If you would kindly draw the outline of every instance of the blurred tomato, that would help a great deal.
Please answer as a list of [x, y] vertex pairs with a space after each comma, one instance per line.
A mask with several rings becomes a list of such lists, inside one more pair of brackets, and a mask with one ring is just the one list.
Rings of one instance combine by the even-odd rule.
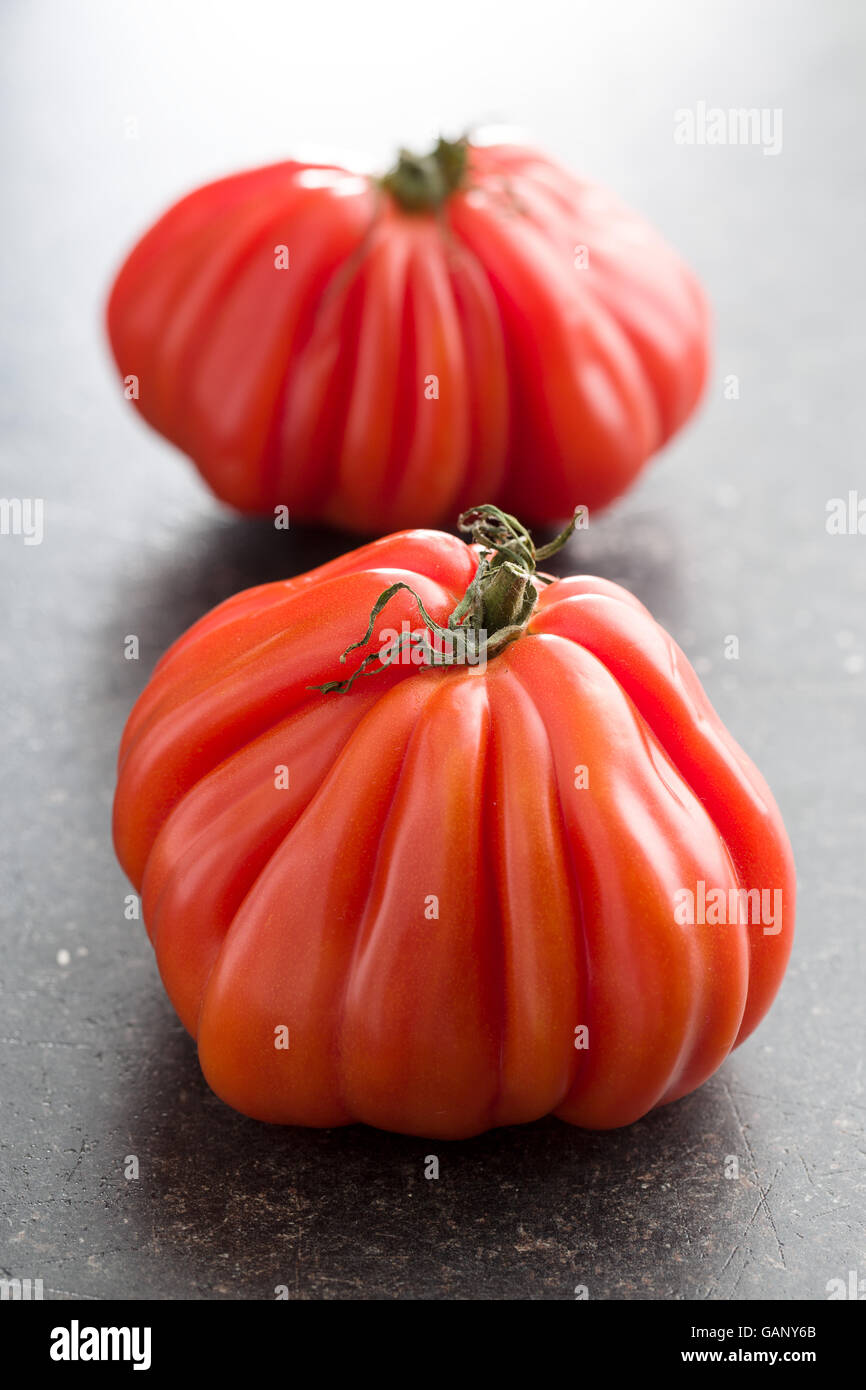
[[441, 522], [484, 496], [538, 523], [568, 516], [576, 500], [598, 508], [621, 493], [694, 408], [707, 372], [709, 314], [695, 277], [648, 224], [598, 185], [577, 178], [542, 154], [515, 144], [484, 145], [441, 141], [426, 159], [405, 154], [382, 180], [336, 167], [287, 162], [234, 176], [199, 189], [170, 209], [133, 250], [116, 280], [108, 308], [109, 335], [121, 375], [137, 379], [130, 394], [146, 420], [192, 458], [218, 497], [249, 513], [287, 505], [297, 519], [319, 519], [362, 533]]

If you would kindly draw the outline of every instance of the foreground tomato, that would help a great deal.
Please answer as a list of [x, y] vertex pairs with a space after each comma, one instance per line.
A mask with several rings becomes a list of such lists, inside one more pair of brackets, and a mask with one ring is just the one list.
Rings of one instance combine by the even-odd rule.
[[698, 399], [706, 375], [708, 326], [705, 300], [693, 276], [649, 225], [602, 188], [576, 178], [538, 152], [511, 144], [484, 146], [442, 142], [423, 160], [406, 154], [384, 180], [356, 175], [335, 166], [286, 162], [202, 187], [170, 209], [133, 250], [114, 285], [107, 318], [115, 358], [143, 417], [193, 458], [217, 496], [245, 511], [264, 512], [286, 504], [295, 515], [365, 532], [446, 521], [477, 496], [487, 496], [535, 522], [567, 517], [576, 498], [589, 507], [603, 506], [627, 487], [648, 457], [683, 423]]
[[[780, 984], [794, 931], [794, 873], [789, 846], [769, 789], [717, 719], [682, 652], [629, 592], [596, 577], [543, 581], [528, 532], [490, 507], [467, 518], [478, 547], [426, 530], [393, 535], [295, 579], [241, 592], [198, 622], [165, 654], [128, 720], [121, 747], [114, 830], [119, 858], [138, 889], [166, 989], [198, 1049], [209, 1084], [232, 1106], [264, 1120], [322, 1127], [363, 1120], [386, 1129], [457, 1138], [553, 1112], [577, 1126], [621, 1126], [700, 1085], [761, 1019]], [[448, 657], [449, 617], [478, 642], [465, 651], [477, 664], [404, 665], [402, 655], [423, 652], [384, 632], [427, 631], [433, 633], [427, 659]], [[752, 891], [750, 920], [719, 921], [719, 899], [733, 920], [741, 889]], [[681, 908], [691, 893], [695, 922]]]

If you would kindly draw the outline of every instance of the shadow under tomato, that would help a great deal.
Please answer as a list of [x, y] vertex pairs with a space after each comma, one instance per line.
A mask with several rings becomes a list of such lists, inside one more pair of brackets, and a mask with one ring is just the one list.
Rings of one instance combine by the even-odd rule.
[[274, 1299], [279, 1288], [289, 1299], [524, 1298], [572, 1299], [580, 1285], [594, 1298], [668, 1298], [705, 1296], [707, 1277], [703, 1254], [731, 1224], [746, 1223], [752, 1198], [741, 1184], [722, 1182], [719, 1157], [737, 1144], [723, 1089], [717, 1082], [621, 1131], [581, 1132], [551, 1117], [458, 1142], [407, 1137], [355, 1125], [330, 1131], [267, 1126], [232, 1112], [209, 1091], [198, 1069], [194, 1046], [178, 1027], [168, 1025], [167, 1045], [130, 1100], [129, 1141], [146, 1155], [146, 1189], [130, 1214], [140, 1255], [138, 1270], [154, 1267], [154, 1286], [135, 1289], [135, 1297], [161, 1297], [169, 1287], [180, 1297]]
[[[172, 642], [213, 607], [244, 589], [301, 574], [373, 539], [349, 535], [329, 528], [296, 526], [278, 531], [269, 519], [252, 519], [226, 515], [194, 517], [176, 534], [162, 535], [143, 549], [137, 565], [115, 584], [109, 638], [114, 645], [118, 628], [141, 635], [142, 660], [147, 671]], [[594, 518], [588, 530], [576, 532], [564, 549], [547, 564], [548, 571], [559, 576], [574, 573], [594, 573], [627, 586], [663, 624], [675, 621], [679, 612], [677, 569], [680, 547], [672, 533], [670, 513], [660, 509], [637, 512], [628, 504]], [[554, 537], [557, 527], [538, 528], [536, 538], [540, 545]]]

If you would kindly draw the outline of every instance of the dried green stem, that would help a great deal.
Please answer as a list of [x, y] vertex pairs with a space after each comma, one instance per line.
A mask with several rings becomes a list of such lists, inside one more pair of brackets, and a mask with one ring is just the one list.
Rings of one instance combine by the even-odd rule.
[[[483, 505], [462, 513], [457, 524], [481, 548], [475, 576], [444, 627], [429, 615], [418, 593], [402, 580], [383, 591], [374, 605], [365, 634], [341, 653], [340, 662], [344, 665], [350, 652], [367, 645], [372, 637], [376, 621], [390, 600], [403, 589], [415, 599], [424, 627], [445, 645], [441, 652], [427, 642], [425, 665], [463, 664], [469, 644], [475, 660], [491, 657], [524, 631], [538, 598], [537, 584], [551, 582], [537, 571], [537, 562], [550, 557], [563, 547], [576, 527], [583, 508], [577, 508], [567, 527], [549, 544], [537, 549], [528, 530], [515, 518], [491, 505]], [[394, 663], [413, 634], [404, 634], [383, 657], [380, 651], [368, 653], [349, 678], [311, 688], [327, 693], [348, 691], [359, 676], [377, 674]], [[456, 644], [463, 656], [455, 654], [455, 636], [463, 641]]]
[[432, 151], [426, 155], [418, 155], [401, 148], [396, 165], [382, 177], [381, 184], [407, 212], [429, 212], [441, 208], [445, 201], [464, 184], [467, 171], [468, 151], [468, 139], [464, 136], [455, 141], [448, 141], [441, 137]]

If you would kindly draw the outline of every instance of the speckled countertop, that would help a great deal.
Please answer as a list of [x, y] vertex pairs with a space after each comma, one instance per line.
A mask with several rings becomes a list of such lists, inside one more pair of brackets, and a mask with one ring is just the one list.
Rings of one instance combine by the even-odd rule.
[[[0, 905], [0, 1266], [6, 1276], [42, 1278], [49, 1297], [270, 1298], [279, 1283], [299, 1298], [570, 1298], [579, 1283], [595, 1298], [826, 1298], [827, 1281], [865, 1270], [864, 1229], [863, 921], [866, 818], [866, 536], [827, 534], [826, 502], [866, 486], [864, 462], [866, 218], [862, 81], [866, 13], [855, 4], [762, 3], [587, 6], [496, 7], [495, 23], [449, 1], [432, 15], [383, 4], [375, 51], [357, 6], [329, 27], [326, 7], [307, 14], [207, 6], [208, 23], [168, 6], [6, 4], [0, 34], [3, 74], [2, 495], [45, 498], [43, 544], [0, 536], [0, 699], [3, 737]], [[123, 722], [156, 657], [192, 620], [238, 588], [301, 570], [341, 549], [340, 537], [242, 522], [215, 504], [183, 460], [129, 415], [108, 366], [100, 328], [101, 297], [117, 258], [154, 213], [196, 181], [318, 141], [386, 148], [429, 122], [451, 129], [488, 115], [514, 116], [559, 156], [609, 182], [656, 220], [706, 279], [718, 318], [716, 367], [703, 413], [626, 499], [577, 540], [557, 568], [593, 569], [630, 586], [688, 650], [724, 720], [770, 780], [789, 828], [799, 869], [799, 927], [788, 978], [766, 1023], [700, 1092], [622, 1132], [584, 1135], [554, 1121], [436, 1146], [363, 1129], [310, 1133], [263, 1127], [225, 1109], [202, 1082], [193, 1048], [165, 999], [142, 925], [124, 920], [125, 885], [108, 839], [115, 752]], [[673, 110], [702, 102], [783, 110], [783, 149], [679, 147], [672, 138]], [[141, 661], [123, 660], [123, 638], [140, 636]], [[423, 1158], [438, 1153], [441, 1178], [425, 1181]], [[739, 636], [739, 660], [724, 659], [727, 635]], [[126, 1156], [139, 1157], [139, 1180], [124, 1178]], [[724, 1178], [726, 1156], [738, 1156], [740, 1179]], [[408, 67], [398, 61], [406, 43], [421, 56]], [[459, 13], [462, 44], [446, 41]]]

